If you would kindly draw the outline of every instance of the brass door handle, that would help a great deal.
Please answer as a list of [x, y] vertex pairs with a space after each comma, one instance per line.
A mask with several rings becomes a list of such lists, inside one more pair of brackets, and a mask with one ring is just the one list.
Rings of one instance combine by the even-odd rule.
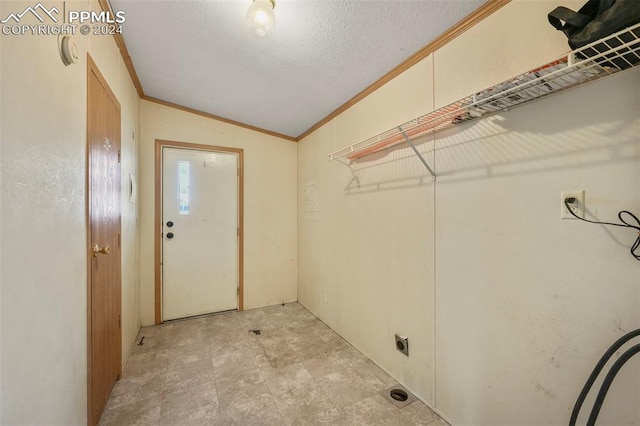
[[96, 244], [94, 244], [92, 248], [93, 256], [93, 257], [97, 257], [98, 254], [109, 254], [110, 250], [110, 246], [109, 245], [105, 245], [105, 246], [101, 248]]

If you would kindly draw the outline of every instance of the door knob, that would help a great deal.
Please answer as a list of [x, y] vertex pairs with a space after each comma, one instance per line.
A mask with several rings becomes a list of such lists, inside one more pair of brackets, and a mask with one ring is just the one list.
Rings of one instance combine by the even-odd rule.
[[110, 250], [110, 246], [108, 245], [103, 246], [105, 247], [100, 247], [96, 244], [94, 244], [92, 248], [93, 256], [93, 257], [97, 257], [98, 254], [109, 254]]
[[172, 239], [174, 236], [175, 235], [171, 232], [169, 232], [168, 234], [167, 232], [167, 237], [168, 239]]

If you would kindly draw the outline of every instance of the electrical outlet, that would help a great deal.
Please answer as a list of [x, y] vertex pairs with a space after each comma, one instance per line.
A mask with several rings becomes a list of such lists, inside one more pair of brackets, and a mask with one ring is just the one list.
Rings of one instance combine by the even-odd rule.
[[409, 356], [409, 346], [408, 337], [406, 336], [401, 336], [397, 334], [395, 334], [395, 339], [396, 349], [400, 352], [407, 356]]
[[585, 193], [583, 189], [579, 191], [565, 191], [561, 193], [561, 219], [576, 219], [570, 212], [565, 204], [565, 198], [575, 198], [575, 202], [571, 204], [572, 206], [572, 210], [575, 214], [581, 218], [584, 218], [585, 214], [585, 203], [584, 205]]

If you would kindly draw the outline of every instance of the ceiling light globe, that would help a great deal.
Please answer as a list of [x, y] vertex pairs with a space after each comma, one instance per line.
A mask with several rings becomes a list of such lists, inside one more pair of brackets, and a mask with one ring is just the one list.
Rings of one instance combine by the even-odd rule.
[[254, 0], [247, 12], [247, 22], [257, 35], [263, 37], [269, 35], [274, 30], [275, 26], [274, 2], [271, 0]]

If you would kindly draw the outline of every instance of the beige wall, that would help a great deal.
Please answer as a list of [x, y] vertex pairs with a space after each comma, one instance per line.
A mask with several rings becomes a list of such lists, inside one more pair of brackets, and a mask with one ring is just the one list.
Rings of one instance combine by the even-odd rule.
[[[113, 39], [108, 36], [75, 36], [81, 55], [79, 63], [65, 67], [59, 58], [56, 36], [3, 36], [0, 63], [2, 92], [1, 123], [2, 208], [1, 213], [1, 329], [2, 341], [1, 364], [1, 424], [86, 424], [86, 319], [87, 255], [85, 205], [86, 107], [86, 52], [91, 54], [121, 104], [122, 132], [122, 248], [123, 361], [134, 340], [139, 326], [138, 303], [136, 299], [137, 275], [136, 259], [138, 234], [136, 227], [137, 204], [128, 203], [128, 174], [137, 172], [137, 143], [132, 140], [132, 130], [138, 132], [138, 98]], [[34, 3], [1, 1], [0, 15], [21, 11]], [[99, 9], [96, 1], [66, 1], [66, 7], [80, 10]], [[48, 2], [47, 6], [56, 5], [62, 11], [62, 2]]]
[[[433, 184], [431, 179], [421, 179], [419, 162], [395, 157], [375, 163], [365, 163], [359, 167], [360, 189], [351, 184], [349, 193], [344, 189], [352, 178], [349, 169], [328, 161], [328, 155], [336, 149], [366, 138], [428, 111], [432, 104], [432, 56], [424, 60], [299, 143], [299, 300], [353, 344], [397, 378], [425, 397], [431, 398], [434, 369], [433, 334], [433, 236], [429, 233], [433, 221]], [[318, 220], [306, 217], [304, 191], [307, 183], [318, 181], [319, 205]], [[394, 333], [410, 336], [411, 357], [407, 358], [395, 350]], [[394, 177], [386, 181], [378, 181], [381, 171]], [[408, 184], [398, 187], [396, 179], [407, 178]]]
[[[3, 303], [2, 298], [3, 289], [2, 254], [1, 241], [3, 241], [2, 222], [3, 224], [3, 195], [0, 191], [0, 423], [2, 421], [3, 415], [3, 386], [1, 385], [2, 373], [2, 354], [4, 353], [2, 347], [2, 307]], [[2, 148], [4, 137], [3, 138], [2, 113], [3, 104], [0, 98], [0, 165], [3, 163]], [[3, 85], [1, 59], [3, 56], [3, 38], [0, 36], [0, 94], [3, 94]], [[1, 169], [0, 170], [0, 190], [4, 188]], [[0, 5], [0, 14], [2, 11], [2, 5]]]
[[[140, 102], [111, 37], [77, 36], [82, 61], [67, 68], [60, 63], [55, 36], [0, 36], [0, 180], [2, 191], [0, 213], [0, 424], [80, 424], [86, 421], [86, 227], [85, 219], [86, 53], [90, 53], [118, 98], [122, 107], [123, 360], [141, 324], [153, 324], [153, 143], [156, 138], [243, 148], [245, 152], [245, 309], [298, 299], [405, 385], [457, 425], [566, 424], [575, 397], [600, 354], [611, 342], [640, 323], [637, 263], [626, 253], [634, 233], [558, 219], [561, 190], [585, 189], [588, 209], [600, 219], [613, 219], [618, 209], [640, 210], [640, 120], [640, 74], [637, 70], [424, 140], [418, 146], [440, 175], [432, 182], [412, 153], [404, 149], [358, 164], [359, 188], [347, 167], [327, 161], [327, 154], [551, 59], [567, 50], [562, 36], [546, 24], [546, 13], [557, 5], [554, 1], [515, 1], [297, 144], [148, 102]], [[638, 424], [639, 366], [637, 358], [614, 383], [600, 418], [601, 424]], [[316, 181], [320, 192], [318, 217], [305, 216], [305, 186]], [[407, 359], [393, 349], [393, 333], [409, 335], [411, 356]], [[137, 203], [128, 202], [128, 173], [136, 174], [140, 185]], [[1, 1], [0, 16], [23, 10], [30, 2]], [[67, 1], [67, 8], [99, 8], [96, 1]], [[566, 0], [564, 4], [577, 9], [584, 1]]]
[[154, 324], [154, 241], [153, 237], [154, 205], [154, 146], [157, 139], [239, 148], [244, 149], [245, 194], [244, 215], [244, 308], [247, 309], [297, 300], [296, 278], [297, 267], [296, 190], [296, 169], [297, 147], [295, 143], [143, 100], [141, 104], [141, 174], [140, 178], [141, 226], [141, 306], [142, 324], [147, 325]]
[[[328, 154], [555, 58], [568, 50], [565, 39], [548, 25], [545, 15], [558, 4], [550, 1], [514, 1], [300, 142], [298, 147], [299, 301], [456, 425], [566, 425], [576, 396], [602, 352], [624, 332], [639, 327], [639, 264], [627, 253], [635, 233], [560, 219], [560, 191], [585, 189], [588, 210], [601, 219], [615, 219], [618, 209], [640, 212], [640, 118], [640, 72], [636, 70], [418, 141], [418, 147], [436, 169], [438, 179], [433, 182], [408, 148], [369, 158], [354, 166], [360, 185], [353, 181], [349, 168], [327, 159]], [[635, 360], [615, 382], [599, 419], [602, 424], [631, 425], [639, 422], [640, 360]], [[319, 192], [318, 218], [305, 214], [305, 186], [316, 181]], [[393, 333], [410, 336], [410, 357], [406, 358], [394, 349]], [[578, 8], [582, 1], [569, 2], [566, 6]]]

